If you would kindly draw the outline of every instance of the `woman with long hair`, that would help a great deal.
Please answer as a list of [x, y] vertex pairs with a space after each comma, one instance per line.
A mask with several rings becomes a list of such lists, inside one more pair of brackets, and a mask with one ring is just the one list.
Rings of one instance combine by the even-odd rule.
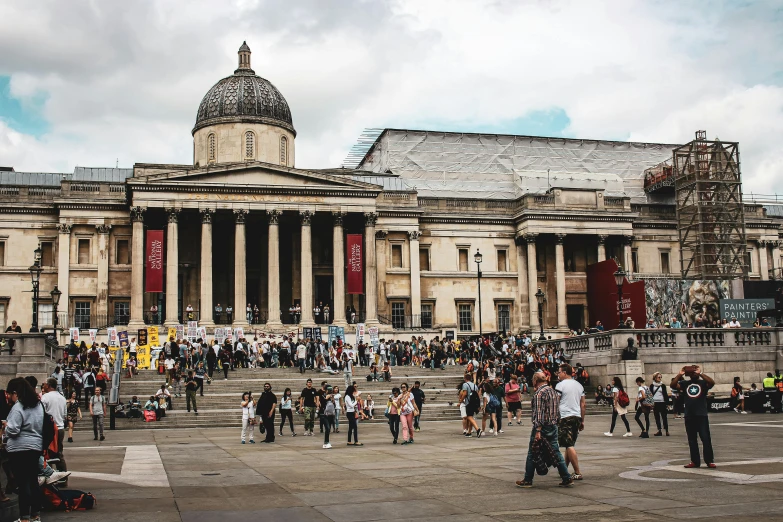
[[662, 384], [662, 373], [656, 372], [653, 376], [653, 382], [650, 386], [650, 392], [652, 393], [654, 402], [653, 410], [657, 431], [653, 436], [662, 436], [661, 426], [661, 420], [667, 437], [669, 434], [667, 412], [668, 405], [670, 401], [667, 391], [666, 385]]
[[494, 436], [497, 436], [500, 429], [497, 421], [496, 408], [491, 403], [494, 392], [495, 391], [491, 381], [487, 380], [481, 385], [482, 393], [482, 408], [483, 412], [482, 421], [482, 434], [486, 429], [486, 423], [488, 419], [490, 419], [494, 428]]
[[255, 411], [255, 402], [252, 396], [252, 392], [243, 392], [241, 401], [242, 415], [242, 420], [241, 443], [244, 445], [249, 431], [249, 442], [254, 445]]
[[67, 402], [67, 411], [68, 433], [68, 442], [73, 443], [73, 430], [77, 420], [82, 420], [82, 415], [75, 390], [71, 395]]
[[[636, 421], [642, 431], [639, 438], [649, 438], [650, 416], [651, 408], [649, 404], [652, 398], [652, 395], [649, 389], [644, 384], [645, 380], [641, 377], [637, 377], [636, 382], [638, 387], [637, 396], [635, 404], [636, 411], [635, 416]], [[643, 414], [645, 418], [645, 425], [643, 425], [640, 418]]]
[[36, 392], [24, 378], [14, 378], [8, 384], [6, 389], [14, 405], [9, 412], [7, 420], [3, 422], [7, 438], [6, 449], [11, 470], [19, 489], [18, 497], [20, 520], [40, 521], [40, 513], [42, 505], [42, 494], [38, 482], [39, 458], [43, 449], [43, 428], [45, 412]]
[[387, 403], [386, 414], [388, 421], [390, 430], [393, 437], [393, 444], [397, 444], [399, 435], [400, 423], [400, 418], [397, 404], [397, 400], [400, 395], [400, 390], [398, 387], [394, 387], [391, 394], [388, 399]]
[[400, 384], [400, 395], [397, 399], [397, 408], [399, 412], [400, 422], [402, 429], [402, 436], [403, 440], [402, 445], [410, 444], [414, 442], [413, 437], [414, 430], [413, 419], [417, 410], [413, 397], [409, 390], [407, 383]]
[[629, 423], [626, 417], [627, 413], [627, 407], [630, 401], [624, 406], [620, 404], [620, 397], [623, 396], [623, 399], [628, 400], [627, 394], [625, 392], [620, 378], [615, 376], [612, 381], [613, 410], [610, 431], [604, 433], [605, 436], [612, 437], [618, 415], [625, 425], [627, 432], [622, 437], [631, 437], [632, 435]]
[[294, 430], [292, 408], [293, 408], [292, 397], [292, 392], [290, 388], [286, 388], [281, 399], [279, 408], [281, 417], [281, 422], [279, 430], [279, 436], [284, 435], [282, 431], [287, 419], [289, 422], [291, 433], [294, 437], [297, 435]]
[[[363, 446], [363, 444], [358, 441], [358, 434], [357, 411], [358, 401], [357, 396], [358, 390], [352, 385], [346, 389], [344, 400], [346, 415], [349, 424], [348, 435], [348, 441], [347, 445], [352, 446]], [[352, 434], [354, 442], [352, 444]]]

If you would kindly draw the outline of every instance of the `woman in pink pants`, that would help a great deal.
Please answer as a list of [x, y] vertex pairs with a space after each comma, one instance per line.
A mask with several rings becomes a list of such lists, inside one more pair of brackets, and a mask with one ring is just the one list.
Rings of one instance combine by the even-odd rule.
[[397, 399], [398, 410], [400, 416], [400, 420], [402, 427], [402, 435], [403, 439], [402, 446], [413, 442], [413, 419], [416, 413], [416, 408], [415, 403], [406, 383], [400, 385], [401, 394]]

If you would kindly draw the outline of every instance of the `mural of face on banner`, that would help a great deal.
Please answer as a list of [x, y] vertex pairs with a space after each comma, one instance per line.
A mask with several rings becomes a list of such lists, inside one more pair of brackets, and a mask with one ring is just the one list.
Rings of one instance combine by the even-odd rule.
[[660, 326], [676, 317], [686, 326], [689, 322], [695, 324], [700, 316], [706, 325], [720, 320], [719, 301], [729, 296], [729, 281], [693, 280], [663, 279], [645, 279], [645, 286], [647, 319], [652, 319]]

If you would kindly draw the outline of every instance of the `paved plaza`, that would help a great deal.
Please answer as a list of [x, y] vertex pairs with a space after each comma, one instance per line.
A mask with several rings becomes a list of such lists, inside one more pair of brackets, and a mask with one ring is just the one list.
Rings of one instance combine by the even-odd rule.
[[608, 415], [590, 415], [577, 444], [585, 480], [561, 489], [555, 469], [544, 477], [537, 476], [533, 489], [518, 489], [513, 482], [522, 478], [530, 425], [505, 427], [502, 435], [467, 439], [460, 434], [459, 421], [426, 422], [426, 412], [414, 446], [392, 445], [388, 430], [384, 424], [359, 425], [362, 447], [347, 447], [344, 430], [332, 438], [333, 450], [323, 450], [321, 437], [278, 437], [275, 444], [240, 445], [239, 428], [112, 431], [100, 446], [87, 432], [79, 432], [75, 443], [66, 446], [69, 468], [75, 472], [69, 487], [91, 491], [98, 499], [97, 510], [75, 513], [44, 513], [44, 521], [81, 520], [167, 522], [325, 521], [406, 520], [454, 521], [509, 521], [534, 516], [540, 520], [645, 520], [692, 519], [773, 520], [783, 516], [783, 416], [716, 414], [710, 417], [718, 470], [684, 470], [689, 457], [682, 420], [671, 420], [672, 437], [622, 438], [620, 428], [612, 439], [603, 436], [611, 420]]

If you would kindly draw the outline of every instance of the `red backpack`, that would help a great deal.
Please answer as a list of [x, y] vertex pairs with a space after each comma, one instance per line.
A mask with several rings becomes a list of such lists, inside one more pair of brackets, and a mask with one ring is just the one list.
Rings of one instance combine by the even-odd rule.
[[618, 405], [624, 408], [627, 407], [630, 403], [630, 399], [626, 392], [624, 390], [620, 390], [618, 394]]

